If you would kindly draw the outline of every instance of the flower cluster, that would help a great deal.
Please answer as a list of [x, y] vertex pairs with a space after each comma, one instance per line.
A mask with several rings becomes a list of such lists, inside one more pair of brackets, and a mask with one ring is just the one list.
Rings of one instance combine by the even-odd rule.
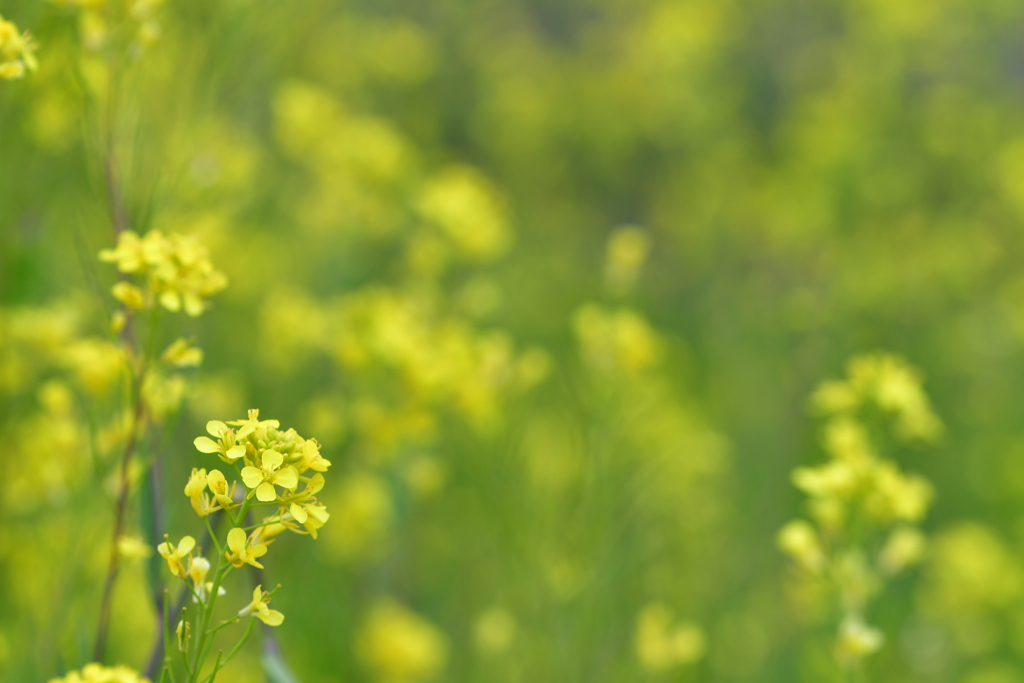
[[133, 670], [124, 666], [106, 667], [96, 663], [86, 664], [80, 671], [71, 671], [64, 677], [51, 679], [48, 683], [149, 683], [149, 679], [141, 676]]
[[[314, 439], [304, 439], [293, 429], [281, 430], [278, 420], [259, 420], [259, 410], [249, 410], [247, 419], [227, 422], [211, 421], [206, 425], [209, 436], [198, 436], [193, 443], [200, 452], [215, 454], [224, 462], [234, 467], [247, 490], [245, 500], [255, 499], [259, 504], [279, 507], [276, 513], [264, 519], [263, 524], [252, 532], [247, 541], [240, 536], [241, 529], [233, 529], [227, 540], [232, 551], [232, 562], [239, 566], [244, 563], [259, 565], [251, 556], [254, 551], [260, 556], [276, 535], [287, 529], [317, 537], [317, 531], [329, 518], [326, 507], [314, 497], [324, 486], [323, 474], [330, 466], [331, 462], [321, 456], [319, 443]], [[204, 516], [217, 509], [231, 510], [244, 504], [236, 498], [237, 480], [230, 483], [219, 469], [194, 471], [185, 489], [198, 515]], [[263, 546], [264, 550], [253, 550]]]
[[793, 484], [810, 497], [809, 512], [813, 522], [793, 520], [779, 532], [778, 546], [796, 560], [807, 576], [822, 582], [838, 594], [842, 612], [836, 651], [841, 664], [853, 665], [882, 646], [883, 634], [863, 622], [867, 604], [882, 588], [885, 580], [923, 559], [927, 541], [915, 524], [924, 519], [934, 493], [931, 484], [921, 476], [904, 473], [895, 461], [880, 457], [871, 427], [892, 422], [892, 434], [898, 442], [928, 441], [938, 437], [943, 427], [932, 411], [917, 374], [899, 357], [879, 353], [852, 359], [845, 380], [825, 382], [814, 395], [812, 405], [827, 418], [822, 438], [829, 460], [819, 466], [798, 468], [792, 473]]
[[157, 304], [175, 313], [183, 308], [188, 315], [196, 317], [206, 309], [205, 299], [226, 288], [227, 280], [223, 273], [215, 269], [209, 259], [208, 251], [194, 238], [174, 233], [167, 235], [155, 230], [142, 237], [129, 229], [120, 234], [115, 248], [101, 251], [99, 256], [102, 261], [116, 263], [120, 272], [137, 277], [138, 283], [123, 279], [113, 286], [112, 293], [130, 312], [153, 309]]
[[[80, 9], [80, 31], [83, 43], [91, 50], [100, 50], [107, 46], [112, 35], [130, 35], [133, 51], [137, 52], [155, 42], [161, 33], [160, 26], [156, 18], [157, 11], [164, 0], [53, 0], [58, 4]], [[134, 30], [129, 33], [118, 31], [117, 27], [131, 25]]]
[[37, 48], [37, 44], [28, 32], [20, 32], [14, 23], [6, 20], [0, 14], [0, 81], [23, 78], [27, 71], [34, 71], [37, 67], [37, 61], [34, 53]]

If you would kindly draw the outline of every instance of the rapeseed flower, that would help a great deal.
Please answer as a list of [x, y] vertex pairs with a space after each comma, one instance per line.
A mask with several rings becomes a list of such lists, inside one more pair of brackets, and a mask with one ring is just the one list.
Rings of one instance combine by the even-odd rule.
[[133, 670], [124, 666], [108, 667], [95, 663], [85, 665], [80, 671], [71, 671], [63, 677], [50, 679], [49, 683], [149, 683], [149, 679], [142, 676]]
[[114, 286], [113, 293], [131, 312], [153, 308], [156, 304], [172, 312], [183, 310], [191, 317], [199, 316], [206, 308], [206, 299], [224, 289], [228, 283], [226, 277], [212, 265], [206, 249], [193, 238], [173, 233], [165, 236], [162, 232], [154, 230], [141, 237], [133, 231], [127, 230], [120, 233], [115, 248], [101, 251], [99, 257], [101, 261], [115, 263], [120, 272], [138, 278], [138, 283], [120, 282]]
[[298, 474], [295, 468], [288, 466], [281, 467], [284, 460], [283, 455], [273, 450], [265, 450], [259, 467], [247, 466], [240, 471], [244, 483], [250, 490], [254, 490], [257, 498], [261, 501], [267, 502], [276, 500], [277, 496], [275, 486], [280, 486], [285, 489], [294, 489], [298, 483]]
[[253, 590], [253, 598], [251, 602], [238, 613], [239, 617], [243, 617], [251, 615], [259, 619], [265, 624], [272, 626], [277, 626], [283, 623], [284, 615], [279, 611], [269, 609], [268, 604], [270, 601], [269, 593], [263, 591], [260, 584]]
[[35, 51], [38, 47], [35, 41], [28, 32], [20, 32], [15, 23], [5, 20], [0, 14], [0, 80], [18, 79], [24, 77], [26, 73], [37, 69], [38, 65], [35, 55]]
[[181, 579], [185, 579], [187, 575], [186, 569], [182, 561], [186, 557], [190, 556], [191, 551], [195, 546], [195, 539], [190, 536], [184, 536], [176, 547], [168, 541], [162, 543], [157, 546], [157, 551], [167, 562], [168, 567], [172, 574]]
[[228, 532], [227, 543], [229, 550], [225, 555], [232, 565], [240, 569], [245, 563], [263, 569], [263, 565], [258, 562], [257, 558], [261, 557], [267, 553], [267, 546], [259, 542], [253, 542], [241, 528], [233, 528]]

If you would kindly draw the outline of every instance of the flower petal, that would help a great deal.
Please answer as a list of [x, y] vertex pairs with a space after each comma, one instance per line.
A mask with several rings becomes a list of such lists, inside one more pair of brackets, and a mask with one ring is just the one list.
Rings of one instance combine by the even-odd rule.
[[235, 460], [244, 456], [246, 452], [246, 446], [239, 444], [228, 449], [225, 455], [229, 460]]
[[[307, 483], [304, 493], [312, 495], [318, 493], [323, 488], [325, 480], [322, 474], [318, 473], [313, 475]], [[211, 473], [208, 477], [212, 475], [212, 471]]]
[[301, 524], [305, 524], [308, 515], [304, 509], [300, 506], [293, 502], [290, 507], [290, 511], [294, 519]]
[[216, 420], [210, 420], [206, 426], [207, 432], [212, 436], [219, 438], [228, 428], [224, 422]]
[[251, 466], [247, 466], [241, 469], [241, 476], [247, 488], [252, 489], [257, 487], [262, 483], [264, 478], [263, 473], [260, 469]]
[[277, 471], [271, 479], [272, 482], [286, 489], [293, 489], [297, 487], [298, 483], [298, 473], [294, 467], [288, 466]]
[[179, 543], [177, 547], [177, 551], [179, 555], [184, 555], [191, 551], [195, 546], [195, 539], [190, 536], [184, 536]]
[[227, 542], [228, 546], [235, 554], [240, 555], [244, 552], [246, 540], [246, 534], [242, 529], [237, 527], [229, 530], [227, 537]]
[[284, 615], [280, 612], [276, 610], [268, 610], [265, 613], [262, 609], [256, 614], [267, 626], [277, 626], [283, 623]]
[[277, 496], [274, 485], [268, 482], [263, 482], [256, 490], [256, 496], [260, 501], [269, 502], [276, 500]]
[[205, 436], [200, 436], [195, 439], [194, 442], [195, 447], [201, 452], [206, 453], [218, 453], [220, 450], [220, 446], [210, 438]]
[[269, 449], [264, 452], [262, 458], [262, 466], [265, 471], [273, 471], [279, 468], [283, 462], [283, 455], [275, 450]]

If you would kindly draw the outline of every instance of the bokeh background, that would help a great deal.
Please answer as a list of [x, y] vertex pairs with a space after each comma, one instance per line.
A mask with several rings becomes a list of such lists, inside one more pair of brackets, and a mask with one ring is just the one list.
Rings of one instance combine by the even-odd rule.
[[[1024, 5], [1008, 0], [604, 0], [363, 1], [169, 0], [159, 9], [161, 37], [126, 73], [116, 128], [130, 226], [197, 235], [231, 283], [202, 318], [167, 322], [166, 337], [191, 336], [206, 351], [203, 367], [171, 382], [168, 427], [151, 447], [165, 453], [168, 532], [199, 534], [201, 527], [180, 490], [191, 466], [209, 466], [190, 445], [207, 420], [240, 418], [250, 406], [320, 441], [334, 465], [323, 497], [333, 515], [316, 542], [289, 536], [273, 547], [266, 568], [286, 623], [276, 631], [285, 661], [303, 682], [536, 681], [839, 681], [829, 650], [833, 629], [792, 597], [793, 566], [776, 548], [775, 534], [803, 505], [788, 473], [823, 458], [807, 396], [856, 352], [899, 352], [920, 370], [946, 433], [936, 448], [898, 451], [900, 464], [931, 479], [938, 497], [926, 522], [932, 550], [924, 566], [891, 584], [870, 612], [888, 640], [869, 665], [870, 681], [1024, 682], [1024, 247]], [[108, 541], [117, 366], [104, 331], [114, 271], [95, 257], [113, 242], [90, 94], [96, 75], [83, 51], [79, 13], [62, 3], [1, 0], [0, 11], [40, 40], [38, 73], [0, 85], [0, 668], [5, 681], [43, 681], [88, 660]], [[151, 641], [144, 548], [118, 588], [110, 658], [141, 668]], [[652, 660], [639, 644], [659, 628], [686, 643], [675, 661]], [[259, 680], [259, 642], [217, 680]]]

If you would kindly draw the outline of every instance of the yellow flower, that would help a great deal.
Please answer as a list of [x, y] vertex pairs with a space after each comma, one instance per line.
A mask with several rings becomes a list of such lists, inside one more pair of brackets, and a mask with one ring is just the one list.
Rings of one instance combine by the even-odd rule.
[[124, 666], [106, 667], [96, 663], [86, 664], [80, 671], [71, 671], [65, 677], [50, 679], [49, 683], [150, 683], [149, 679], [141, 676], [136, 672]]
[[278, 626], [283, 622], [284, 616], [281, 612], [269, 609], [267, 605], [270, 601], [270, 595], [263, 591], [260, 584], [254, 589], [252, 602], [237, 613], [241, 618], [251, 614], [270, 626]]
[[293, 518], [305, 527], [306, 531], [315, 539], [317, 538], [317, 530], [323, 526], [330, 516], [324, 505], [316, 502], [308, 503], [303, 502], [301, 503], [292, 503], [289, 510]]
[[207, 423], [207, 432], [211, 435], [217, 437], [220, 441], [215, 441], [205, 436], [197, 437], [194, 441], [194, 445], [201, 453], [217, 453], [224, 462], [231, 463], [245, 455], [247, 446], [236, 442], [244, 437], [235, 433], [235, 430], [229, 428], [224, 422], [214, 420]]
[[28, 32], [19, 33], [17, 26], [12, 22], [6, 21], [0, 15], [0, 80], [22, 78], [27, 71], [34, 71], [37, 67], [37, 62], [34, 53], [38, 46], [32, 37]]
[[272, 428], [279, 428], [280, 424], [278, 420], [259, 420], [259, 409], [250, 409], [248, 412], [248, 419], [244, 420], [231, 421], [227, 423], [239, 427], [237, 438], [244, 439], [258, 430], [264, 430], [269, 427]]
[[697, 661], [703, 656], [705, 649], [705, 639], [703, 631], [698, 625], [687, 622], [673, 624], [673, 617], [669, 608], [659, 603], [650, 603], [638, 614], [634, 643], [636, 654], [644, 668], [650, 671], [661, 671], [677, 666]]
[[120, 292], [134, 303], [144, 302], [149, 307], [155, 301], [173, 313], [183, 309], [192, 317], [200, 315], [205, 308], [204, 299], [222, 290], [227, 284], [226, 277], [214, 268], [205, 249], [193, 238], [172, 233], [166, 236], [158, 231], [151, 231], [141, 238], [135, 233], [127, 230], [120, 233], [116, 248], [100, 251], [100, 261], [116, 263], [120, 272], [136, 275], [145, 280], [149, 294], [136, 296], [123, 287]]
[[193, 508], [200, 517], [204, 517], [211, 511], [208, 498], [204, 494], [207, 487], [207, 474], [205, 469], [199, 469], [193, 468], [189, 480], [184, 489], [184, 494], [190, 497]]
[[878, 629], [868, 626], [859, 616], [849, 615], [843, 621], [840, 626], [836, 646], [837, 656], [843, 663], [852, 664], [878, 651], [884, 644], [885, 638], [883, 633]]
[[824, 568], [826, 558], [817, 533], [811, 524], [803, 520], [795, 520], [786, 524], [778, 533], [777, 542], [779, 548], [794, 558], [809, 571], [816, 572]]
[[394, 601], [386, 598], [373, 607], [357, 638], [356, 646], [358, 656], [373, 672], [377, 680], [393, 683], [415, 683], [433, 678], [440, 672], [446, 662], [448, 650], [447, 638], [437, 627]]
[[332, 463], [319, 454], [320, 444], [314, 439], [308, 439], [301, 445], [302, 463], [302, 469], [311, 469], [318, 472], [326, 472]]
[[232, 482], [230, 488], [225, 477], [219, 470], [214, 469], [210, 471], [207, 477], [207, 485], [217, 501], [222, 508], [230, 508], [238, 504], [234, 502], [234, 495], [236, 486], [236, 482]]
[[120, 281], [111, 288], [111, 293], [114, 297], [128, 308], [134, 311], [142, 310], [145, 306], [145, 300], [142, 291], [134, 285], [126, 281]]
[[225, 553], [226, 558], [237, 568], [247, 563], [255, 567], [264, 568], [256, 559], [267, 553], [267, 546], [262, 543], [250, 543], [244, 531], [240, 528], [234, 528], [228, 533], [227, 542], [230, 552]]
[[202, 363], [203, 357], [203, 353], [202, 349], [192, 346], [183, 338], [179, 338], [166, 349], [162, 356], [162, 360], [170, 365], [181, 368], [186, 367], [197, 367]]
[[255, 490], [255, 495], [260, 501], [267, 502], [276, 500], [277, 496], [275, 484], [285, 489], [294, 489], [298, 484], [298, 474], [294, 467], [288, 466], [282, 467], [283, 457], [281, 453], [273, 450], [268, 450], [263, 453], [261, 467], [246, 466], [241, 471], [242, 480], [250, 490]]
[[152, 553], [152, 548], [137, 536], [132, 536], [124, 535], [118, 541], [118, 550], [122, 559], [129, 560], [143, 560], [149, 558]]
[[157, 546], [158, 553], [167, 561], [169, 571], [179, 578], [185, 579], [187, 575], [184, 565], [182, 563], [183, 558], [190, 555], [191, 551], [195, 546], [195, 539], [190, 536], [184, 536], [176, 547], [165, 541]]

